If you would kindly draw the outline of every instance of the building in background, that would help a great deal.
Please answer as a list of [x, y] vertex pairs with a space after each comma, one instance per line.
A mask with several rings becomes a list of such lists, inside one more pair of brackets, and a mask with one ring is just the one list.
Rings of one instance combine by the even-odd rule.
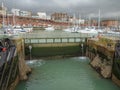
[[102, 20], [101, 23], [102, 26], [109, 27], [115, 27], [119, 26], [119, 21], [117, 20]]
[[11, 9], [12, 14], [16, 16], [20, 16], [20, 9], [13, 9], [15, 8]]
[[119, 20], [112, 20], [108, 19], [110, 20], [102, 20], [101, 22], [101, 26], [103, 26], [108, 28], [112, 30], [120, 30], [120, 25]]
[[38, 12], [37, 14], [40, 19], [46, 19], [47, 17], [46, 13], [44, 12]]
[[14, 7], [11, 11], [13, 15], [17, 16], [30, 17], [31, 17], [31, 12], [29, 11], [23, 11], [19, 9], [14, 9]]
[[68, 22], [69, 20], [70, 15], [69, 17], [67, 13], [53, 13], [51, 16], [51, 20], [59, 22]]
[[51, 16], [47, 15], [46, 19], [49, 20], [51, 20]]
[[29, 11], [20, 11], [20, 16], [27, 17], [31, 17], [32, 15], [33, 14]]
[[6, 15], [7, 13], [7, 8], [6, 7], [2, 7], [1, 5], [0, 10], [0, 15]]
[[74, 23], [78, 25], [81, 25], [85, 23], [85, 20], [80, 18], [71, 17], [70, 19], [69, 17], [69, 21], [70, 23]]
[[0, 28], [6, 24], [6, 20], [7, 12], [7, 7], [4, 6], [2, 2], [2, 6], [0, 6], [0, 19], [1, 17], [0, 22]]

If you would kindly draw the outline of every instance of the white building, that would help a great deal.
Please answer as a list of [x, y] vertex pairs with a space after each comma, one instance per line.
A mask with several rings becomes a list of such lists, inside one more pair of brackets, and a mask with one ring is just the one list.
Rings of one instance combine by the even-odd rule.
[[23, 11], [19, 9], [14, 9], [14, 8], [10, 11], [14, 14], [13, 15], [17, 16], [30, 17], [31, 16], [31, 12], [27, 11]]
[[40, 19], [39, 18], [39, 16], [33, 15], [32, 18]]
[[12, 15], [19, 16], [20, 16], [20, 9], [14, 9], [14, 8], [10, 11], [14, 14]]
[[40, 19], [47, 19], [47, 16], [45, 12], [38, 12], [37, 15], [38, 15]]
[[0, 9], [0, 15], [6, 15], [7, 13], [7, 8], [3, 6], [1, 6]]
[[79, 19], [79, 24], [84, 24], [85, 22], [85, 20], [83, 19]]
[[46, 18], [47, 20], [51, 20], [51, 16], [48, 16], [47, 14]]
[[84, 24], [85, 22], [85, 20], [83, 19], [71, 18], [70, 17], [69, 22], [79, 24]]
[[20, 11], [20, 16], [27, 17], [31, 17], [31, 12], [27, 11]]

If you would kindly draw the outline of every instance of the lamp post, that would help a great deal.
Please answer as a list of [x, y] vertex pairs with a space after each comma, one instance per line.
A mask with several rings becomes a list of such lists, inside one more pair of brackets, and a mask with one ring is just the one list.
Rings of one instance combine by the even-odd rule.
[[33, 46], [29, 45], [30, 57], [30, 61], [31, 59], [31, 53], [32, 47]]

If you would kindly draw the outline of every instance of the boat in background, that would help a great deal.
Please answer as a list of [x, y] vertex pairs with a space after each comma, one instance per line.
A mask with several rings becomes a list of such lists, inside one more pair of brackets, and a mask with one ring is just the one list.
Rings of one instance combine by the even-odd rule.
[[27, 33], [28, 31], [28, 33], [33, 31], [33, 27], [23, 27], [23, 28]]
[[56, 29], [51, 25], [47, 25], [49, 26], [45, 28], [45, 31], [54, 31]]
[[82, 30], [78, 30], [78, 33], [87, 34], [89, 34], [98, 35], [98, 31], [93, 28], [86, 28]]
[[25, 33], [26, 31], [19, 25], [15, 25], [17, 26], [13, 26], [13, 34]]
[[74, 33], [78, 33], [78, 32], [80, 28], [76, 26], [69, 28], [63, 30], [63, 31], [68, 32]]
[[98, 33], [101, 34], [106, 33], [106, 30], [104, 29], [97, 29]]
[[70, 26], [62, 31], [74, 33], [78, 33], [79, 28], [80, 30], [79, 23], [77, 23], [75, 13], [73, 16], [72, 26], [68, 25]]

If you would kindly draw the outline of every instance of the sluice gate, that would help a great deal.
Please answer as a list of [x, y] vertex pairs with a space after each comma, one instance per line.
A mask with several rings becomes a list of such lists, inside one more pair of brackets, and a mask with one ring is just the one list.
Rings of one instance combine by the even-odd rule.
[[[87, 38], [83, 37], [62, 37], [58, 38], [26, 38], [24, 39], [25, 47], [25, 54], [27, 55], [24, 55], [30, 57], [30, 53], [33, 58], [48, 57], [59, 56], [74, 55], [81, 55], [83, 54], [82, 51], [85, 53], [85, 45], [86, 43]], [[31, 49], [30, 51], [30, 47], [32, 47]], [[31, 51], [32, 53], [29, 52]], [[82, 49], [83, 49], [84, 49], [83, 51]], [[82, 46], [83, 44], [83, 47]]]

